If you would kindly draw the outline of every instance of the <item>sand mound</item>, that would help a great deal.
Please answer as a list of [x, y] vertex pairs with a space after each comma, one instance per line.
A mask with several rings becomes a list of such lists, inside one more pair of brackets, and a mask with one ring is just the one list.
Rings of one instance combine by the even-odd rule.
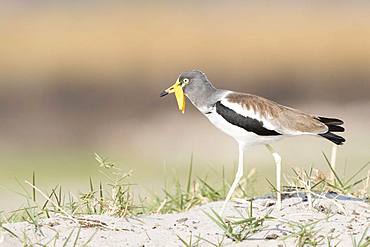
[[[72, 246], [76, 242], [78, 247], [88, 242], [88, 246], [184, 246], [179, 237], [189, 243], [191, 235], [194, 246], [198, 242], [200, 246], [213, 246], [220, 242], [227, 246], [289, 246], [295, 246], [303, 231], [314, 240], [327, 247], [328, 241], [339, 246], [352, 246], [352, 237], [359, 241], [369, 225], [370, 219], [370, 204], [355, 198], [328, 193], [313, 199], [313, 208], [309, 208], [308, 199], [302, 194], [298, 194], [284, 198], [281, 212], [275, 209], [275, 201], [267, 196], [254, 199], [253, 204], [253, 216], [262, 217], [268, 213], [274, 219], [269, 219], [263, 222], [263, 228], [243, 241], [238, 243], [225, 236], [224, 232], [205, 212], [213, 214], [211, 210], [219, 211], [223, 202], [214, 202], [194, 208], [187, 212], [173, 214], [155, 215], [121, 218], [103, 215], [90, 215], [78, 218], [77, 221], [60, 216], [42, 220], [36, 229], [35, 225], [25, 222], [3, 225], [16, 235], [15, 236], [6, 231], [0, 232], [0, 246], [21, 246], [25, 243], [33, 244], [37, 243], [61, 246], [68, 241], [67, 246]], [[240, 214], [245, 216], [249, 208], [249, 202], [230, 202], [224, 216], [232, 221], [234, 217], [241, 218]], [[365, 233], [365, 237], [370, 238], [370, 230]]]

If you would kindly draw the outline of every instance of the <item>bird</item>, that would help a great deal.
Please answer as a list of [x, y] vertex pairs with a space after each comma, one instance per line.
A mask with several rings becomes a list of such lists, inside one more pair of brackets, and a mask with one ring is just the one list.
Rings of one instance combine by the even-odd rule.
[[332, 142], [336, 145], [342, 145], [346, 140], [342, 137], [332, 132], [344, 132], [343, 121], [336, 118], [331, 118], [312, 115], [290, 107], [279, 104], [271, 100], [255, 95], [216, 88], [202, 71], [198, 70], [194, 70], [181, 73], [174, 84], [160, 93], [160, 97], [163, 97], [174, 92], [176, 98], [179, 110], [183, 113], [185, 112], [186, 98], [216, 127], [234, 139], [238, 145], [238, 166], [234, 180], [227, 194], [220, 213], [222, 216], [224, 211], [243, 175], [244, 152], [246, 148], [256, 145], [265, 145], [272, 155], [276, 166], [276, 206], [280, 211], [281, 207], [281, 157], [274, 149], [271, 144], [285, 137], [292, 137], [306, 135], [322, 137]]

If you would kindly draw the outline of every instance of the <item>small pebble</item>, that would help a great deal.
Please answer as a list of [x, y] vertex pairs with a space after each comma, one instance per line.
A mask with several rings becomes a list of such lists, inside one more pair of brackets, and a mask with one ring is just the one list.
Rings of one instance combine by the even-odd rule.
[[181, 218], [175, 221], [178, 223], [182, 223], [188, 220], [188, 218]]
[[267, 240], [273, 240], [278, 238], [280, 236], [274, 233], [273, 233], [268, 235], [264, 238]]

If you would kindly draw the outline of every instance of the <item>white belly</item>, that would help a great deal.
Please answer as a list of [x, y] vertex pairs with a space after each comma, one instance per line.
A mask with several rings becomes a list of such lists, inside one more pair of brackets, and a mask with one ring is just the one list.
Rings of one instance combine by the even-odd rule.
[[262, 144], [267, 144], [278, 140], [282, 138], [282, 135], [276, 136], [260, 136], [252, 132], [249, 132], [244, 129], [237, 126], [233, 125], [226, 121], [223, 117], [218, 114], [214, 112], [205, 115], [210, 121], [216, 127], [232, 137], [237, 141], [242, 143], [247, 146]]

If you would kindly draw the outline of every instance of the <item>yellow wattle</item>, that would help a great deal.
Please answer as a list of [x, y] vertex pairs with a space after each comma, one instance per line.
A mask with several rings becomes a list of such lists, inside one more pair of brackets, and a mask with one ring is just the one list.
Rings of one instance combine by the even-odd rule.
[[174, 90], [175, 92], [176, 99], [178, 104], [179, 109], [183, 114], [185, 111], [185, 96], [183, 90], [181, 86], [175, 86]]

